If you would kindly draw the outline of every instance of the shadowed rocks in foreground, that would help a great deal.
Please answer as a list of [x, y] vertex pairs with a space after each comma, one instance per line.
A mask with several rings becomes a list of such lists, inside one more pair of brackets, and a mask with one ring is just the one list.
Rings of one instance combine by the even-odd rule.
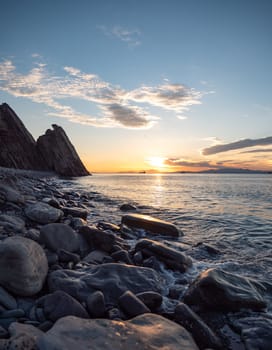
[[39, 137], [37, 143], [16, 114], [8, 104], [4, 103], [0, 107], [0, 166], [9, 168], [35, 170], [53, 171], [62, 176], [85, 176], [89, 174], [79, 157], [74, 147], [67, 136], [64, 130], [59, 126], [53, 124], [53, 130], [47, 130], [45, 134]]

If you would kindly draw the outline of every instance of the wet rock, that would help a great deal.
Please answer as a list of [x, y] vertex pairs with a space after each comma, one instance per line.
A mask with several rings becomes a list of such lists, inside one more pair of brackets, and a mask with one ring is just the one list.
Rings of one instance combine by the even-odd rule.
[[167, 246], [165, 244], [147, 239], [142, 239], [136, 244], [135, 251], [141, 251], [144, 257], [148, 257], [155, 256], [159, 260], [163, 262], [168, 268], [182, 272], [186, 271], [192, 264], [192, 259], [185, 254]]
[[243, 341], [247, 350], [270, 350], [272, 342], [272, 317], [268, 315], [260, 315], [254, 316], [246, 317], [237, 321], [235, 326], [239, 329]]
[[40, 337], [38, 342], [39, 350], [47, 350], [51, 349], [58, 350], [72, 350], [76, 349], [80, 350], [87, 349], [90, 345], [90, 340], [92, 349], [97, 350], [101, 349], [106, 350], [122, 350], [126, 349], [141, 350], [165, 349], [178, 350], [182, 349], [187, 350], [197, 350], [198, 348], [189, 333], [181, 326], [160, 316], [153, 314], [145, 314], [128, 321], [115, 321], [102, 319], [92, 320], [93, 319], [85, 320], [70, 316], [60, 319], [47, 333]]
[[97, 226], [98, 226], [99, 229], [105, 230], [109, 230], [114, 232], [118, 232], [120, 231], [120, 227], [114, 224], [108, 222], [100, 221]]
[[128, 317], [135, 317], [142, 314], [146, 313], [150, 313], [150, 310], [136, 295], [130, 291], [126, 291], [126, 292], [122, 294], [119, 298], [119, 305], [120, 305], [122, 309]]
[[3, 214], [1, 215], [0, 216], [0, 226], [3, 226], [6, 231], [11, 232], [11, 231], [20, 232], [24, 231], [25, 227], [25, 222], [21, 218], [14, 216]]
[[87, 225], [87, 222], [84, 220], [80, 218], [76, 217], [71, 220], [71, 225], [74, 229], [78, 229], [83, 226]]
[[84, 226], [79, 228], [79, 232], [86, 240], [90, 246], [91, 247], [111, 253], [113, 250], [113, 246], [117, 244], [119, 244], [123, 245], [124, 243], [121, 239], [117, 237], [112, 233], [106, 232], [95, 228], [90, 226]]
[[89, 316], [87, 312], [84, 308], [76, 299], [64, 292], [59, 290], [45, 296], [39, 299], [37, 303], [38, 306], [42, 306], [45, 314], [46, 318], [54, 322], [60, 318], [70, 315], [79, 317], [84, 318], [88, 318]]
[[28, 238], [33, 240], [37, 242], [39, 242], [40, 235], [40, 231], [36, 229], [30, 228], [32, 229], [27, 230], [25, 234], [24, 235], [25, 238]]
[[164, 288], [162, 279], [153, 269], [146, 268], [114, 263], [107, 264], [97, 265], [86, 267], [79, 271], [65, 270], [60, 270], [54, 271], [49, 274], [48, 283], [50, 291], [62, 290], [79, 300], [85, 302], [88, 296], [92, 293], [98, 290], [103, 292], [106, 303], [116, 304], [119, 298], [125, 291], [130, 290], [135, 294], [147, 291], [161, 292]]
[[127, 203], [123, 204], [122, 204], [119, 209], [122, 211], [136, 211], [137, 209], [137, 207], [131, 204]]
[[41, 224], [46, 224], [53, 223], [59, 220], [62, 215], [63, 215], [62, 211], [47, 204], [42, 202], [37, 202], [37, 203], [29, 205], [26, 207], [25, 212], [26, 216], [31, 220]]
[[177, 227], [173, 224], [167, 222], [147, 215], [137, 214], [127, 214], [122, 216], [122, 218], [121, 223], [126, 225], [129, 227], [131, 227], [139, 229], [143, 229], [151, 233], [174, 237], [178, 237], [182, 234], [181, 233]]
[[159, 308], [161, 306], [163, 299], [161, 295], [161, 294], [151, 291], [147, 291], [145, 292], [139, 293], [136, 295], [138, 299], [139, 299], [153, 312]]
[[4, 286], [7, 290], [16, 295], [27, 296], [33, 295], [39, 292], [42, 287], [47, 274], [48, 268], [46, 255], [40, 245], [29, 239], [18, 236], [10, 237], [0, 243], [0, 284]]
[[116, 261], [125, 262], [126, 264], [133, 265], [133, 263], [127, 251], [125, 250], [117, 250], [117, 251], [111, 254], [111, 257]]
[[207, 348], [218, 349], [222, 349], [222, 345], [220, 340], [208, 326], [203, 321], [199, 316], [184, 303], [180, 303], [176, 306], [174, 316], [174, 320], [181, 325], [191, 333], [195, 341], [201, 350]]
[[40, 235], [40, 242], [44, 244], [49, 249], [56, 252], [60, 249], [63, 249], [69, 252], [74, 252], [79, 249], [79, 245], [78, 234], [69, 226], [65, 224], [59, 223], [50, 223], [52, 224], [45, 225], [41, 228]]
[[61, 209], [63, 212], [65, 216], [71, 215], [73, 217], [81, 218], [85, 220], [86, 220], [88, 215], [88, 211], [84, 209], [75, 207], [62, 207]]
[[96, 291], [88, 296], [86, 303], [87, 305], [87, 309], [89, 313], [89, 315], [93, 318], [101, 318], [105, 317], [106, 312], [105, 301], [103, 293], [100, 291]]
[[191, 284], [184, 297], [184, 302], [189, 305], [194, 305], [202, 309], [224, 311], [237, 311], [243, 308], [249, 308], [255, 310], [260, 310], [265, 308], [266, 304], [262, 296], [262, 292], [264, 291], [264, 287], [259, 283], [251, 279], [217, 269], [208, 269], [200, 274], [195, 281]]

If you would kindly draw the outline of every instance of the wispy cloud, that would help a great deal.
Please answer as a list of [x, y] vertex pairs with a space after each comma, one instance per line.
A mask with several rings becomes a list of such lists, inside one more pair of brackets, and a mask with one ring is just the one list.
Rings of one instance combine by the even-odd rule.
[[272, 148], [265, 148], [263, 149], [258, 149], [250, 150], [242, 152], [241, 152], [242, 154], [251, 153], [272, 153]]
[[188, 160], [177, 158], [167, 158], [169, 159], [165, 159], [164, 164], [171, 167], [186, 167], [209, 168], [216, 168], [219, 167], [215, 165], [210, 163], [209, 161], [196, 161]]
[[211, 155], [232, 150], [236, 150], [244, 148], [259, 146], [272, 145], [272, 136], [258, 139], [245, 139], [233, 142], [226, 144], [220, 144], [205, 148], [202, 150], [202, 154], [205, 155]]
[[[16, 68], [12, 61], [8, 60], [0, 62], [0, 90], [4, 91], [14, 96], [28, 99], [34, 102], [44, 104], [49, 108], [48, 115], [55, 116], [68, 119], [72, 122], [101, 127], [121, 127], [138, 129], [149, 128], [153, 126], [159, 119], [159, 117], [151, 114], [145, 104], [175, 111], [177, 116], [192, 105], [201, 103], [202, 93], [196, 91], [183, 85], [166, 83], [158, 86], [143, 86], [134, 90], [128, 91], [103, 80], [95, 74], [84, 73], [76, 67], [64, 66], [62, 75], [57, 75], [50, 72], [46, 64], [37, 62], [29, 72], [24, 74], [17, 72]], [[74, 98], [89, 102], [97, 106], [100, 111], [99, 115], [96, 116], [84, 114], [69, 106], [69, 99]], [[146, 106], [139, 106], [142, 102]]]
[[105, 35], [111, 37], [116, 38], [126, 43], [130, 47], [135, 47], [141, 45], [140, 36], [141, 36], [141, 32], [137, 29], [129, 29], [119, 26], [114, 26], [110, 28], [106, 26], [102, 25], [96, 27], [102, 31]]

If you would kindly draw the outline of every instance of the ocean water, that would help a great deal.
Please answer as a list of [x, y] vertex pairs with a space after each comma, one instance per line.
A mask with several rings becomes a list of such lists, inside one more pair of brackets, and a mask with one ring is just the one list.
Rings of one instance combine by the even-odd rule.
[[[94, 205], [89, 218], [91, 222], [96, 223], [102, 220], [120, 224], [122, 213], [119, 208], [122, 203], [130, 203], [136, 205], [140, 213], [147, 214], [169, 221], [177, 225], [184, 234], [178, 241], [168, 240], [167, 244], [176, 246], [177, 249], [187, 250], [194, 260], [193, 269], [187, 273], [193, 278], [201, 271], [209, 267], [221, 267], [228, 271], [255, 278], [272, 286], [272, 176], [268, 174], [261, 175], [235, 174], [175, 174], [171, 175], [129, 174], [95, 174], [95, 175], [67, 182], [67, 187], [90, 193]], [[210, 251], [206, 246], [215, 248], [215, 252]], [[166, 241], [165, 237], [160, 239]]]

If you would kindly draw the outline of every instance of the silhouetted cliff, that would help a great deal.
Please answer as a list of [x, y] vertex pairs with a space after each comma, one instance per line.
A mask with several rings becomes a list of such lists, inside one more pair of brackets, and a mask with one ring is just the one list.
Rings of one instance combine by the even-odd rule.
[[16, 114], [8, 104], [4, 103], [0, 106], [0, 166], [9, 168], [39, 170], [45, 170], [54, 171], [63, 176], [84, 176], [89, 174], [80, 159], [75, 149], [71, 143], [63, 129], [57, 125], [53, 125], [53, 130], [47, 130], [45, 134], [39, 138], [37, 143]]

